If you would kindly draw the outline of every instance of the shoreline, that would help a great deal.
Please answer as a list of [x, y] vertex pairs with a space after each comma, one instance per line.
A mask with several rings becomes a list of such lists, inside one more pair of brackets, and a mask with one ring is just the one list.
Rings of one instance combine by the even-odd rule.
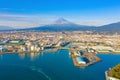
[[97, 52], [97, 54], [120, 54], [120, 52]]
[[47, 50], [35, 51], [29, 51], [17, 52], [3, 52], [1, 53], [0, 51], [0, 54], [8, 54], [21, 53], [35, 53], [48, 52], [54, 52], [58, 51], [58, 49], [55, 49], [51, 50]]
[[[48, 52], [55, 52], [61, 50], [66, 50], [70, 51], [69, 47], [68, 49], [59, 48], [61, 49], [55, 49], [47, 50], [35, 51], [28, 51], [16, 52], [0, 52], [0, 54], [6, 54], [19, 53], [35, 53]], [[120, 54], [119, 50], [118, 52], [116, 51], [117, 52], [113, 51], [115, 52], [102, 51], [97, 51], [97, 54]]]

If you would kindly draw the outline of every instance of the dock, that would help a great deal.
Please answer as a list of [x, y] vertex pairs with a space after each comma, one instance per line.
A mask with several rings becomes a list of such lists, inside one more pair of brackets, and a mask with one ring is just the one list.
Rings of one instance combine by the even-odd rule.
[[71, 50], [71, 54], [70, 54], [72, 58], [73, 62], [74, 65], [78, 67], [83, 67], [95, 64], [101, 61], [101, 57], [100, 59], [96, 54], [97, 53], [91, 52], [80, 51], [82, 54], [83, 55], [80, 55], [79, 50], [73, 49]]

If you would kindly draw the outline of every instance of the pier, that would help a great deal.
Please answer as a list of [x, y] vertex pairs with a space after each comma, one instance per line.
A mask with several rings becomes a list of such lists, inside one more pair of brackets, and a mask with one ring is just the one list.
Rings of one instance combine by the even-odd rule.
[[76, 49], [72, 49], [71, 52], [71, 54], [70, 54], [72, 58], [74, 65], [79, 67], [83, 67], [88, 66], [94, 64], [95, 64], [101, 61], [101, 59], [97, 56], [95, 52], [93, 52], [81, 50], [80, 51]]

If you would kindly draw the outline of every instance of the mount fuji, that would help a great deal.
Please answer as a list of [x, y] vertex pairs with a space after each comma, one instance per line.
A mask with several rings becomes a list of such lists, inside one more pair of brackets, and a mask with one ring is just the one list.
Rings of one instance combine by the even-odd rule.
[[26, 29], [24, 30], [29, 30], [42, 31], [67, 31], [80, 30], [86, 30], [91, 27], [93, 26], [80, 25], [76, 24], [62, 18], [59, 18], [59, 19], [55, 21], [51, 24], [43, 26], [31, 28]]

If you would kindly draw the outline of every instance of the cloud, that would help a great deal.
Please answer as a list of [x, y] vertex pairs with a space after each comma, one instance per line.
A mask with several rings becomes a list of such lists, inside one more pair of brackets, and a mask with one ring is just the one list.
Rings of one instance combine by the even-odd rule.
[[96, 25], [94, 26], [102, 25], [110, 23], [117, 22], [120, 18], [105, 18], [101, 17], [101, 18], [96, 17], [80, 16], [76, 15], [72, 16], [67, 15], [69, 16], [65, 15], [61, 16], [62, 15], [57, 15], [51, 14], [53, 15], [47, 14], [48, 15], [44, 14], [34, 14], [30, 15], [26, 14], [23, 15], [19, 14], [6, 14], [0, 13], [0, 25], [5, 26], [10, 26], [16, 28], [24, 28], [35, 27], [44, 25], [49, 24], [50, 24], [60, 17], [62, 17], [71, 21], [72, 22], [82, 25]]
[[11, 26], [15, 28], [21, 28], [34, 27], [48, 24], [52, 23], [52, 19], [55, 17], [51, 17], [51, 19], [49, 15], [49, 17], [46, 15], [23, 15], [9, 14], [0, 14], [0, 25], [9, 26]]

